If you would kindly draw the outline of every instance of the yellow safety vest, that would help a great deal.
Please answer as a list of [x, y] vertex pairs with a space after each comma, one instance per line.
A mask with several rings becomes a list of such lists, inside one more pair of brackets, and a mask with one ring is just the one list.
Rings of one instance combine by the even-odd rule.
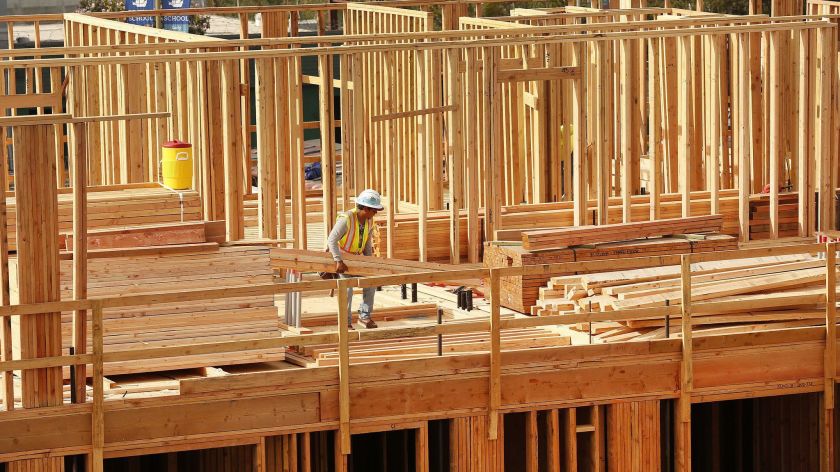
[[343, 237], [339, 240], [339, 246], [342, 251], [354, 254], [362, 254], [369, 238], [371, 222], [368, 219], [364, 224], [362, 238], [358, 238], [359, 226], [359, 221], [357, 209], [352, 210], [339, 214], [337, 220], [341, 218], [346, 218], [347, 222], [347, 231]]

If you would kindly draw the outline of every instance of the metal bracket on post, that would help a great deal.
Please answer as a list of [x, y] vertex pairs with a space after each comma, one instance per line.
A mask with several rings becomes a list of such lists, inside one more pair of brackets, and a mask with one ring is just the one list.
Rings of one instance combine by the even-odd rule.
[[[300, 315], [301, 309], [301, 296], [300, 292], [288, 292], [285, 296], [285, 322], [288, 326], [301, 327], [301, 319]], [[287, 270], [286, 282], [298, 282], [301, 280], [300, 273], [293, 270]]]

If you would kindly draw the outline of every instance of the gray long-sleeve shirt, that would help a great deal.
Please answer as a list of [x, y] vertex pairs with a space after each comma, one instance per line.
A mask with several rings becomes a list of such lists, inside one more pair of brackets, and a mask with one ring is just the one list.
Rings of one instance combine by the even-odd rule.
[[[339, 246], [339, 241], [348, 232], [348, 220], [351, 216], [346, 217], [348, 218], [339, 218], [329, 234], [327, 244], [329, 252], [332, 254], [334, 261], [339, 261], [343, 260]], [[372, 255], [372, 239], [369, 235], [362, 253], [367, 256]], [[363, 230], [364, 225], [358, 225], [359, 230]]]

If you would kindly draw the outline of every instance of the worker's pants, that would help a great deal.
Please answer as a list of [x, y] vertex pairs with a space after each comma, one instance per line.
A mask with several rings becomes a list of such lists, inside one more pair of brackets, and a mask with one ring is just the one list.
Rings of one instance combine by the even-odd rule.
[[[360, 320], [366, 320], [370, 319], [371, 313], [374, 303], [374, 298], [376, 291], [376, 287], [367, 287], [363, 289], [363, 300], [359, 310], [359, 316]], [[352, 324], [352, 309], [353, 289], [348, 287], [347, 301], [348, 325]], [[339, 274], [340, 278], [352, 278], [356, 276], [347, 274]]]

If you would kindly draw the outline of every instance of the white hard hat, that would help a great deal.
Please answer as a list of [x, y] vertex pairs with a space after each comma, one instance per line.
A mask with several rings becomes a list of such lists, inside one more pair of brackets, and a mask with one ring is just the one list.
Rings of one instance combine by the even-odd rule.
[[378, 210], [382, 210], [381, 198], [380, 194], [376, 191], [372, 189], [366, 189], [361, 192], [356, 198], [356, 204], [371, 208]]

